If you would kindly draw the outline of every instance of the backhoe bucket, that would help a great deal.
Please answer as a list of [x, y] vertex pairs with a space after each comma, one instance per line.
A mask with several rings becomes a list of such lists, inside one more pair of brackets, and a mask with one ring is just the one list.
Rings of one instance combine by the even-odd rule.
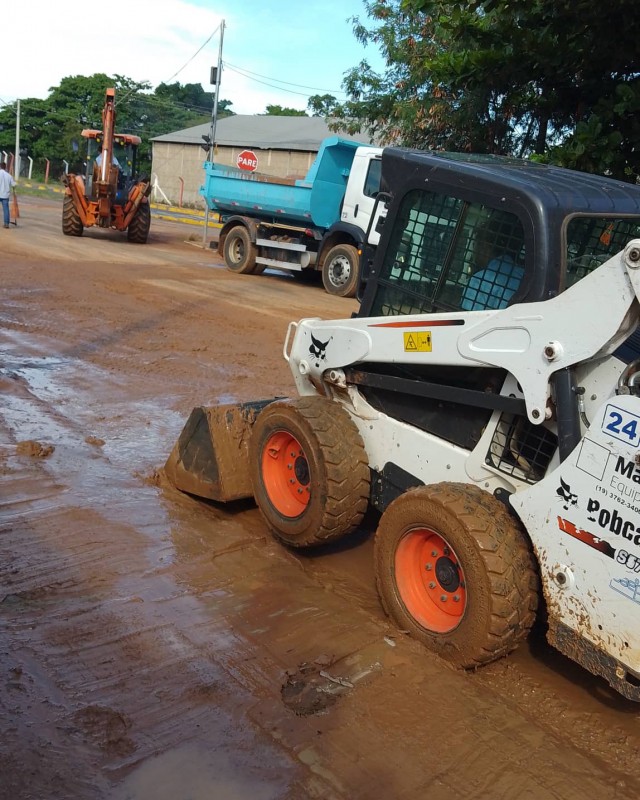
[[259, 412], [276, 398], [267, 400], [194, 408], [189, 417], [165, 465], [165, 475], [181, 491], [220, 502], [224, 502], [251, 497], [253, 493], [250, 480], [248, 447], [251, 428]]

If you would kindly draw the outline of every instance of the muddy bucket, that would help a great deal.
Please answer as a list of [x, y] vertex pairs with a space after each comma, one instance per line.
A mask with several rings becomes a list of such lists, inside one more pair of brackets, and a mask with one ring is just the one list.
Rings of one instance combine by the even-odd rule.
[[180, 491], [221, 502], [243, 499], [253, 495], [250, 479], [248, 448], [251, 428], [259, 412], [276, 398], [267, 400], [194, 408], [191, 413], [165, 465], [166, 476]]

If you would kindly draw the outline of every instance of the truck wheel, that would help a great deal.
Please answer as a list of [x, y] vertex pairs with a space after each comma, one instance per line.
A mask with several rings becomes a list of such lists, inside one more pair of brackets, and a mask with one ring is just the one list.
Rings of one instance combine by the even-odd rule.
[[339, 404], [320, 397], [303, 397], [292, 401], [276, 401], [268, 405], [259, 415], [254, 424], [250, 444], [250, 469], [255, 500], [273, 535], [287, 545], [302, 548], [337, 540], [358, 527], [368, 506], [370, 476], [366, 454], [359, 432], [346, 411]]
[[522, 528], [497, 499], [477, 487], [452, 483], [441, 483], [410, 490], [392, 502], [383, 514], [375, 537], [374, 556], [377, 588], [385, 611], [398, 625], [431, 650], [458, 667], [473, 668], [492, 661], [512, 651], [527, 635], [534, 621], [538, 600], [538, 579], [535, 563], [528, 540]]
[[327, 255], [323, 263], [322, 274], [323, 283], [327, 292], [334, 295], [344, 297], [354, 297], [358, 286], [358, 268], [359, 262], [358, 251], [354, 246], [341, 244], [332, 248]]
[[257, 248], [251, 240], [250, 235], [246, 228], [239, 224], [231, 230], [226, 236], [224, 244], [224, 258], [227, 268], [233, 272], [241, 274], [246, 274], [253, 273], [256, 265], [255, 261], [257, 253]]
[[63, 204], [62, 230], [64, 235], [71, 236], [81, 236], [83, 232], [83, 225], [71, 196], [65, 194]]
[[148, 203], [141, 203], [138, 208], [137, 212], [129, 225], [127, 231], [127, 236], [129, 242], [143, 244], [147, 242], [150, 227], [151, 215], [150, 207]]

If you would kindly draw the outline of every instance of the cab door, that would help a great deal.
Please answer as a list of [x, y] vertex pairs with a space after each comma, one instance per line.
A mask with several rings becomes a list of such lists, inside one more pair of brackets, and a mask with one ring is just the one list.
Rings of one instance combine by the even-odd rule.
[[[362, 147], [357, 149], [351, 168], [341, 214], [341, 221], [358, 226], [363, 232], [367, 230], [377, 194], [380, 190], [381, 170], [381, 148]], [[370, 244], [378, 245], [380, 234], [376, 230], [375, 220], [371, 229]], [[378, 204], [377, 216], [384, 214], [385, 210], [384, 204]]]

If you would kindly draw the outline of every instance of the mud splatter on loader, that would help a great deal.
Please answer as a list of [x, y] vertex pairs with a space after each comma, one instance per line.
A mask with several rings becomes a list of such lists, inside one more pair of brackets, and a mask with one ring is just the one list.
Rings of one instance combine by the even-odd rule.
[[290, 324], [283, 350], [299, 397], [195, 410], [166, 466], [177, 488], [220, 501], [253, 496], [272, 534], [289, 547], [309, 547], [340, 538], [357, 528], [369, 507], [380, 513], [374, 547], [377, 588], [384, 608], [398, 626], [459, 668], [475, 668], [510, 653], [527, 635], [543, 601], [547, 606], [549, 642], [631, 700], [640, 701], [640, 416], [640, 187], [558, 168], [499, 158], [425, 153], [389, 148], [382, 152], [382, 191], [375, 200], [387, 213], [375, 256], [363, 255], [359, 313], [344, 320], [305, 319]]

